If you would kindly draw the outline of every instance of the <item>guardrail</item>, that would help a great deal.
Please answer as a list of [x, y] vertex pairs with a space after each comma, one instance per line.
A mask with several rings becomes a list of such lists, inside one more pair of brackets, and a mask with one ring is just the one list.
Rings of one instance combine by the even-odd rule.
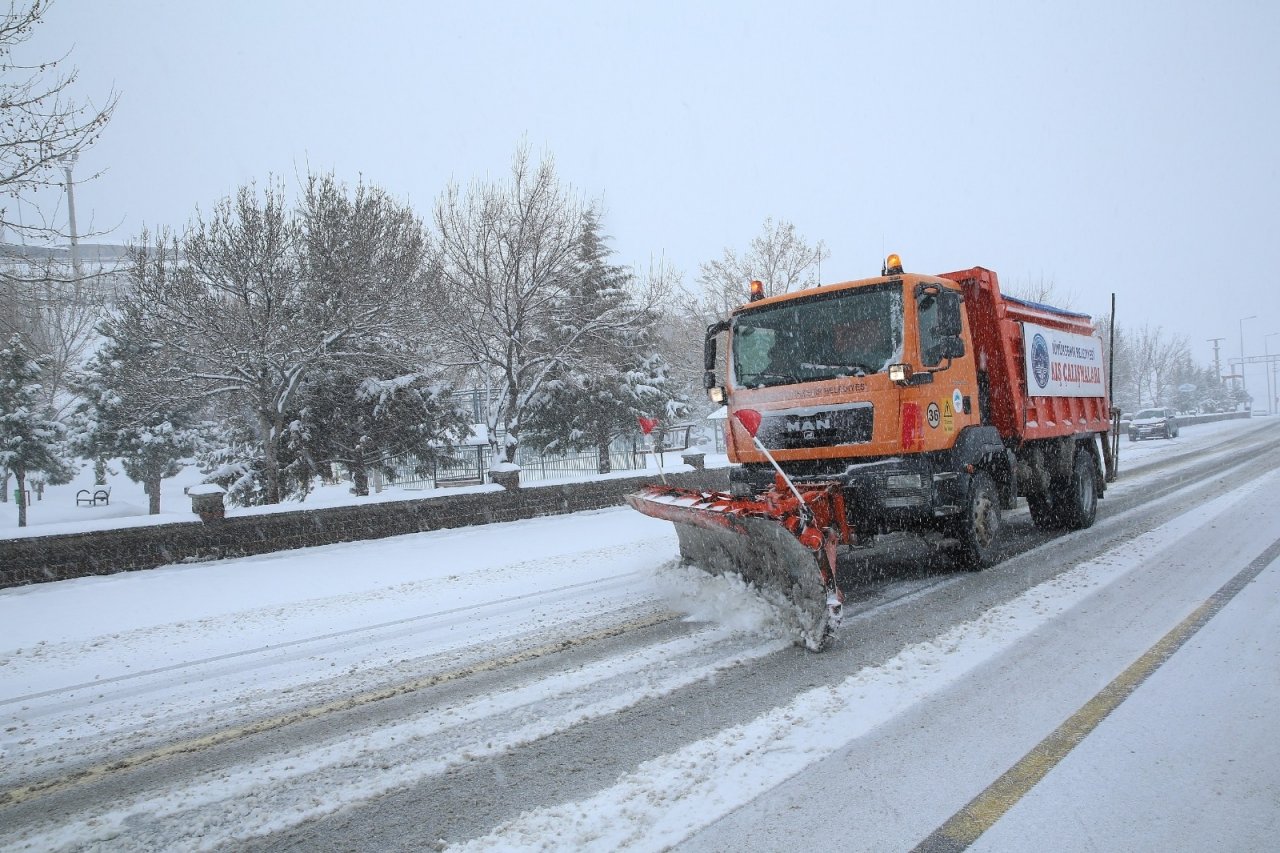
[[[1179, 427], [1190, 425], [1236, 419], [1246, 419], [1252, 417], [1252, 412], [1248, 411], [1195, 415], [1177, 415], [1176, 419]], [[1119, 423], [1120, 432], [1125, 432], [1133, 419], [1122, 417]]]

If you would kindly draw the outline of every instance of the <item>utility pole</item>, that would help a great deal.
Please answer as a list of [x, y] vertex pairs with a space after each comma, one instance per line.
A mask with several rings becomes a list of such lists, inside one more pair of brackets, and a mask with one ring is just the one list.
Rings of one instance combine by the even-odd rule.
[[1267, 379], [1268, 397], [1268, 413], [1274, 415], [1277, 410], [1277, 391], [1273, 390], [1275, 371], [1275, 365], [1271, 358], [1268, 341], [1270, 337], [1280, 335], [1280, 332], [1274, 332], [1264, 335], [1264, 352], [1266, 359], [1264, 363], [1264, 374]]
[[1248, 317], [1240, 318], [1239, 323], [1240, 327], [1241, 373], [1241, 389], [1244, 393], [1246, 397], [1246, 407], [1251, 406], [1247, 401], [1247, 381], [1245, 377], [1245, 362], [1243, 332], [1243, 322], [1250, 319], [1256, 319], [1257, 315], [1249, 315]]
[[73, 152], [64, 157], [60, 161], [66, 176], [66, 188], [69, 222], [70, 254], [72, 268], [77, 288], [82, 279], [82, 273], [78, 250], [78, 240], [75, 216], [73, 185], [73, 168], [78, 158], [78, 154]]
[[1219, 343], [1226, 339], [1223, 337], [1220, 337], [1207, 340], [1214, 345], [1213, 346], [1215, 367], [1215, 373], [1221, 384], [1222, 376], [1220, 367], [1219, 350]]

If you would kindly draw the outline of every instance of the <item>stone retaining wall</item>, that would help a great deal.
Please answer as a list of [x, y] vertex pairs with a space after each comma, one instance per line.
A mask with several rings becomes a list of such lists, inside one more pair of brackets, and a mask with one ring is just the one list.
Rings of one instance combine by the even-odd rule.
[[[207, 524], [199, 520], [71, 534], [0, 540], [0, 588], [69, 578], [154, 568], [158, 566], [254, 555], [293, 548], [363, 540], [434, 530], [531, 518], [622, 505], [623, 496], [656, 479], [652, 477], [631, 477], [488, 492], [227, 517]], [[670, 484], [710, 490], [727, 490], [727, 468], [667, 474]]]

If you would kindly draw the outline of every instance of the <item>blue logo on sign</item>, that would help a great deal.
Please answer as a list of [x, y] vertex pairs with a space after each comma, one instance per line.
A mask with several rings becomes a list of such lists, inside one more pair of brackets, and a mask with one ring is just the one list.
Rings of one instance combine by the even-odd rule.
[[1032, 371], [1037, 385], [1042, 389], [1048, 386], [1050, 371], [1050, 358], [1048, 345], [1043, 335], [1038, 333], [1033, 336], [1032, 347]]

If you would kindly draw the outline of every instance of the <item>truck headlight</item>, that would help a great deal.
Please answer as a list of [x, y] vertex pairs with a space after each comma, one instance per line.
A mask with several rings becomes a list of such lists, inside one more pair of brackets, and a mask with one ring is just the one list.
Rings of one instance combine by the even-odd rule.
[[888, 476], [886, 485], [890, 489], [922, 489], [924, 486], [923, 476], [919, 474], [894, 474]]

